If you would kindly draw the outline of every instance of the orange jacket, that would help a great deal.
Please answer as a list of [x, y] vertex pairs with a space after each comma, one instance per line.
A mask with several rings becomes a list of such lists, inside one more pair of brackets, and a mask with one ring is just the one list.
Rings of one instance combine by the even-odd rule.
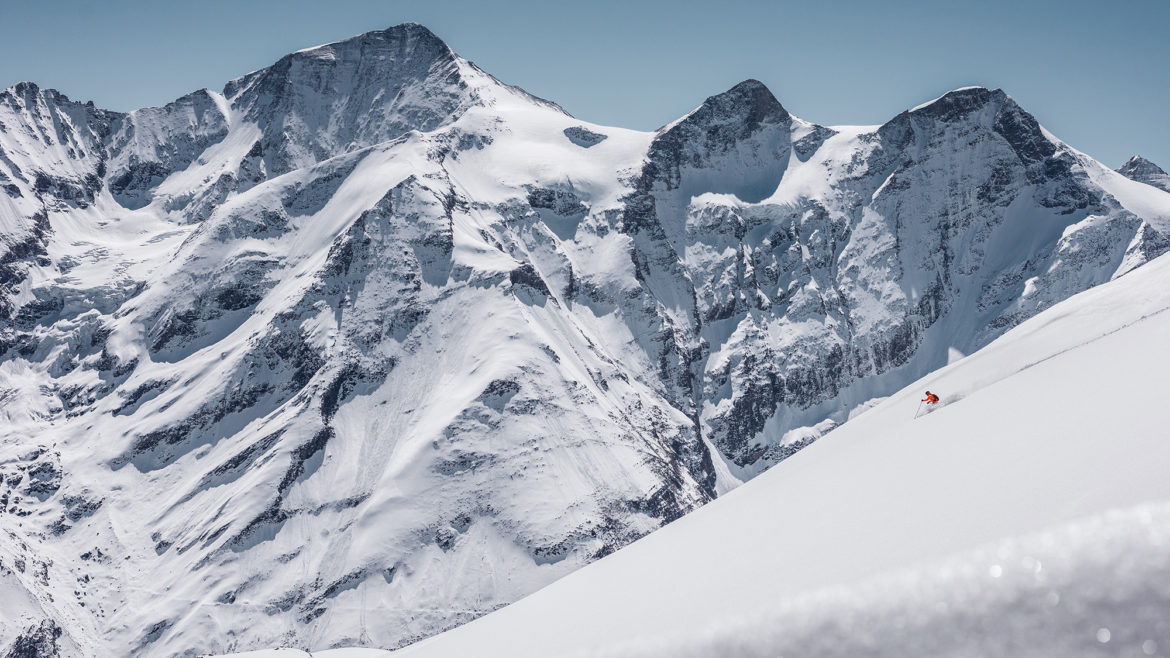
[[932, 393], [928, 393], [922, 401], [932, 404], [937, 403], [939, 400], [938, 396]]

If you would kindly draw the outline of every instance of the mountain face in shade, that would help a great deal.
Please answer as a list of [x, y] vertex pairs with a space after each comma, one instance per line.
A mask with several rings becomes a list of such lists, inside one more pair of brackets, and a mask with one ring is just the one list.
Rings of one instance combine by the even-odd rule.
[[0, 656], [34, 644], [66, 655], [193, 655], [266, 646], [401, 646], [492, 611], [674, 520], [790, 455], [868, 405], [1077, 292], [1125, 274], [1170, 248], [1170, 194], [1132, 181], [1065, 146], [1000, 90], [962, 88], [877, 126], [820, 126], [790, 115], [763, 84], [747, 80], [652, 134], [591, 124], [482, 72], [421, 26], [410, 24], [295, 53], [213, 91], [196, 91], [162, 108], [110, 113], [25, 82], [0, 93], [0, 442], [0, 594], [15, 612], [0, 619]]
[[1152, 162], [1136, 155], [1115, 171], [1133, 180], [1151, 185], [1165, 191], [1170, 192], [1170, 175]]

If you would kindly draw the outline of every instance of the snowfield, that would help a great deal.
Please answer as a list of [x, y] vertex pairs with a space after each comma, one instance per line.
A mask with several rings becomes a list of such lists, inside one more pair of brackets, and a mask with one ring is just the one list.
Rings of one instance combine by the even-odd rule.
[[[1170, 395], [1170, 258], [1164, 257], [1132, 274], [1074, 297], [1022, 324], [979, 352], [927, 376], [740, 488], [616, 553], [496, 613], [398, 652], [392, 656], [893, 656], [1138, 656], [1170, 653], [1170, 428], [1163, 410]], [[942, 407], [914, 420], [917, 403], [926, 388], [942, 394]]]

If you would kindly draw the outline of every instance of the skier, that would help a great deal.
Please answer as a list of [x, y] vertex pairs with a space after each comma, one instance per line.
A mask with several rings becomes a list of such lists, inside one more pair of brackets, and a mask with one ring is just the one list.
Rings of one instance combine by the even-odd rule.
[[926, 397], [921, 401], [926, 403], [929, 405], [937, 404], [939, 401], [939, 397], [929, 391], [926, 391]]

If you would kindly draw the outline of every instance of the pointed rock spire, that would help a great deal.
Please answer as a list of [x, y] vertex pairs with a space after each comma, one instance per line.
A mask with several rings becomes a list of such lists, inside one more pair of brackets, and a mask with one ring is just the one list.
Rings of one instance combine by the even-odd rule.
[[1133, 180], [1151, 185], [1170, 193], [1170, 175], [1154, 163], [1138, 155], [1134, 155], [1131, 159], [1115, 171]]

